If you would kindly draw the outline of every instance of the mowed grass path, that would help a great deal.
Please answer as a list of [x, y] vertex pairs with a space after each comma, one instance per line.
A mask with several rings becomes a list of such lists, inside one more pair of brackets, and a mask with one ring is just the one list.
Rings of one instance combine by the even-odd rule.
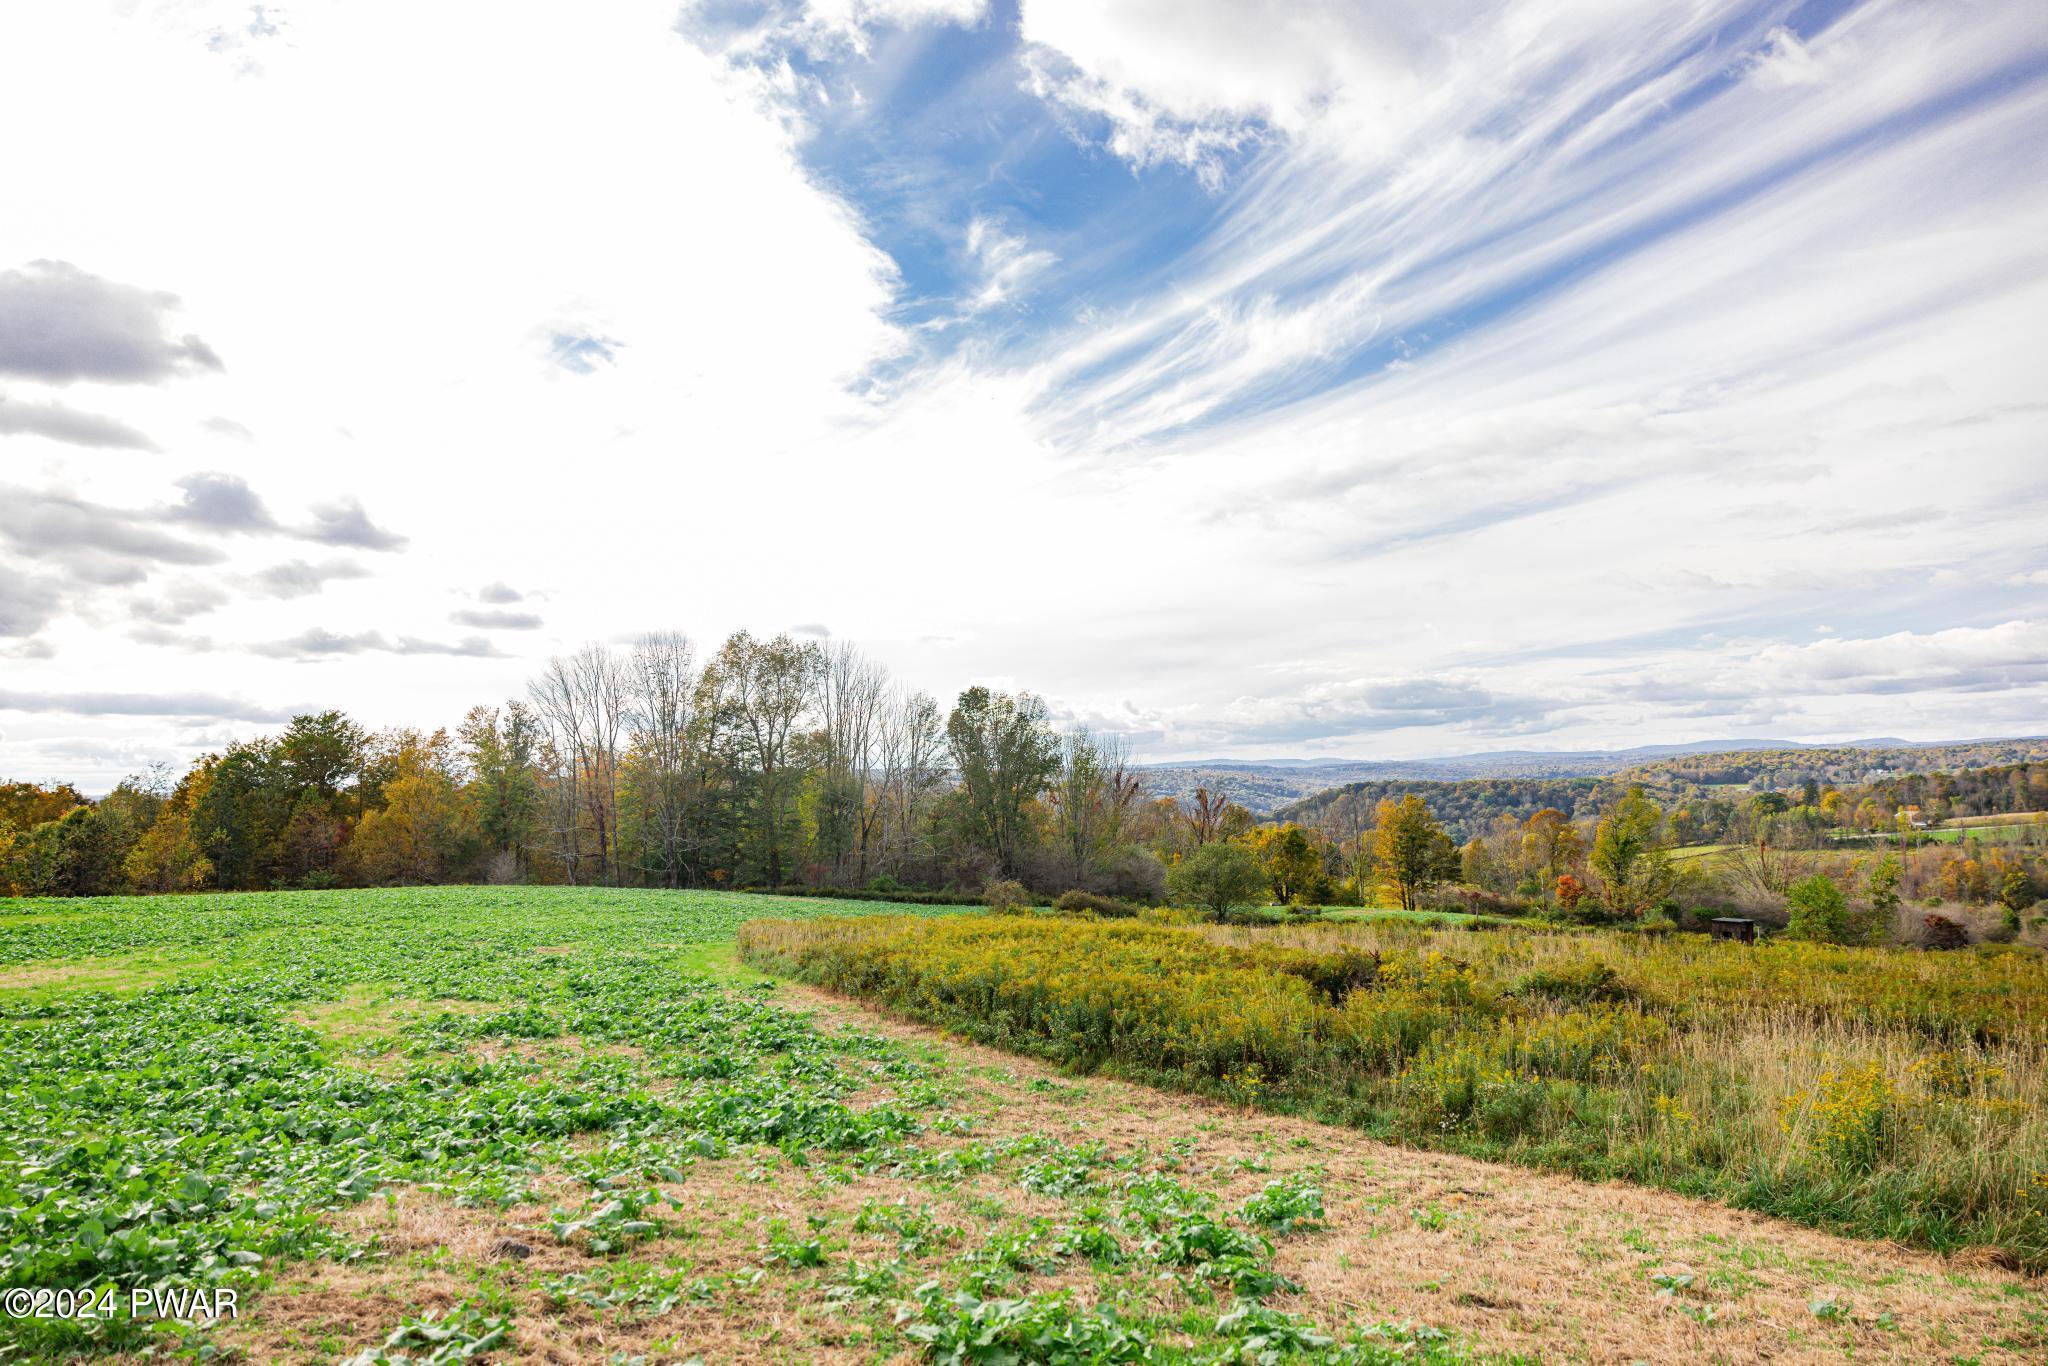
[[881, 1359], [1236, 1362], [1544, 1359], [2029, 1360], [2048, 1342], [2048, 1314], [2035, 1284], [2004, 1272], [1838, 1239], [1670, 1196], [1387, 1148], [1347, 1131], [1056, 1071], [950, 1040], [737, 967], [731, 939], [744, 920], [944, 909], [686, 892], [468, 888], [0, 903], [0, 1284], [232, 1284], [246, 1291], [241, 1318], [214, 1324], [4, 1322], [0, 1347], [31, 1361], [70, 1352], [225, 1351], [253, 1360], [858, 1361]]

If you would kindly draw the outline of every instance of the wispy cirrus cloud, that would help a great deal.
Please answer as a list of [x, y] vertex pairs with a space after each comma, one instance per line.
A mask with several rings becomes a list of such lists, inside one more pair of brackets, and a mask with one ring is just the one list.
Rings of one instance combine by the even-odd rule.
[[531, 612], [485, 609], [459, 609], [450, 615], [451, 622], [460, 625], [493, 630], [532, 630], [540, 628], [544, 623], [541, 615]]
[[472, 636], [455, 641], [440, 641], [408, 636], [390, 637], [378, 630], [343, 634], [315, 626], [287, 639], [257, 643], [246, 647], [250, 653], [302, 662], [328, 658], [374, 653], [481, 658], [503, 658], [503, 650], [484, 637]]
[[34, 435], [86, 448], [152, 450], [156, 446], [146, 435], [126, 423], [59, 402], [12, 399], [0, 394], [0, 435]]
[[229, 695], [200, 692], [183, 693], [65, 692], [0, 689], [0, 710], [84, 716], [174, 717], [213, 721], [279, 722], [290, 718], [290, 709], [262, 706]]

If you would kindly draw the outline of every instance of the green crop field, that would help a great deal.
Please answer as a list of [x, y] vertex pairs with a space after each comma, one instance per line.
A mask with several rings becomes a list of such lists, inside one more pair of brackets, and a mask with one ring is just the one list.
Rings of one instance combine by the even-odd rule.
[[[1074, 1073], [925, 1033], [739, 965], [732, 944], [744, 921], [958, 915], [938, 908], [695, 892], [441, 888], [0, 903], [0, 1287], [84, 1290], [112, 1313], [0, 1319], [0, 1361], [98, 1354], [349, 1363], [496, 1361], [1344, 1362], [1615, 1358], [1672, 1352], [1805, 1359], [2024, 1359], [2048, 1340], [2048, 1311], [2032, 1282], [2000, 1268], [1838, 1238], [1653, 1191], [1598, 1185], [1374, 1143], [1344, 1128]], [[235, 1314], [131, 1315], [118, 1296], [177, 1287], [238, 1291]]]

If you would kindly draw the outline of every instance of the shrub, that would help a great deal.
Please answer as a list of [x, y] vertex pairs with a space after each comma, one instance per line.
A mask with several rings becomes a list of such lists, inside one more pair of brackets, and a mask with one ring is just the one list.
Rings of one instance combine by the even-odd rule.
[[1599, 958], [1587, 958], [1574, 962], [1529, 972], [1517, 979], [1510, 988], [1513, 994], [1575, 1003], [1612, 1002], [1634, 999], [1636, 993], [1623, 982], [1613, 967]]
[[1109, 896], [1127, 903], [1156, 904], [1165, 897], [1168, 870], [1158, 856], [1142, 846], [1129, 846], [1119, 850], [1106, 860], [1102, 873], [1102, 886]]
[[1483, 1041], [1469, 1037], [1443, 1041], [1401, 1073], [1396, 1082], [1405, 1103], [1401, 1119], [1412, 1134], [1449, 1134], [1470, 1127], [1493, 1139], [1512, 1140], [1526, 1134], [1542, 1111], [1547, 1087], [1535, 1075], [1503, 1065]]
[[1267, 967], [1307, 981], [1326, 1001], [1340, 1005], [1352, 991], [1377, 985], [1382, 960], [1376, 954], [1347, 946], [1333, 951], [1321, 952], [1305, 949], [1263, 948], [1247, 958], [1247, 964]]
[[1788, 921], [1787, 934], [1793, 938], [1825, 943], [1842, 944], [1850, 942], [1849, 899], [1836, 882], [1822, 874], [1815, 874], [1793, 884], [1787, 892]]
[[1861, 1066], [1823, 1073], [1812, 1090], [1798, 1090], [1781, 1101], [1781, 1122], [1787, 1133], [1801, 1137], [1812, 1152], [1827, 1161], [1851, 1171], [1866, 1171], [1875, 1165], [1891, 1135], [1898, 1093], [1880, 1063], [1872, 1062]]
[[1965, 948], [1970, 942], [1968, 932], [1960, 922], [1942, 915], [1930, 914], [1923, 919], [1922, 944], [1930, 950], [1949, 950]]
[[1073, 889], [1063, 893], [1052, 903], [1055, 910], [1066, 913], [1091, 912], [1099, 916], [1110, 918], [1130, 918], [1138, 914], [1140, 907], [1109, 897], [1099, 895], [1078, 889]]
[[988, 884], [983, 893], [983, 900], [990, 910], [999, 913], [1026, 907], [1032, 904], [1029, 893], [1020, 882], [1013, 880], [998, 880]]
[[1168, 874], [1168, 890], [1176, 902], [1205, 909], [1221, 920], [1234, 912], [1264, 903], [1268, 881], [1254, 854], [1243, 846], [1218, 840], [1202, 846], [1182, 860]]

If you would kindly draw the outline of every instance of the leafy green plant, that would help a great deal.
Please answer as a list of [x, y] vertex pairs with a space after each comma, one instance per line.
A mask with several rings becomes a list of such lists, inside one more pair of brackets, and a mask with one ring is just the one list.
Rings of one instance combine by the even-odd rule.
[[1296, 1176], [1272, 1180], [1257, 1194], [1249, 1198], [1240, 1206], [1239, 1217], [1282, 1234], [1321, 1224], [1327, 1216], [1320, 1188], [1304, 1177]]
[[827, 1260], [822, 1239], [816, 1236], [800, 1237], [790, 1231], [785, 1220], [771, 1221], [762, 1256], [768, 1264], [796, 1269], [822, 1267]]
[[580, 1213], [572, 1215], [558, 1209], [550, 1212], [549, 1226], [557, 1240], [564, 1243], [579, 1242], [595, 1256], [618, 1252], [631, 1243], [656, 1235], [662, 1228], [659, 1218], [648, 1218], [649, 1211], [665, 1198], [657, 1188], [610, 1194], [600, 1191], [592, 1196]]
[[365, 1349], [347, 1358], [341, 1366], [440, 1366], [472, 1360], [504, 1346], [512, 1340], [509, 1320], [488, 1314], [464, 1304], [442, 1314], [431, 1310], [394, 1328], [379, 1347]]
[[938, 1366], [961, 1366], [966, 1363], [1006, 1366], [1026, 1362], [1057, 1366], [1104, 1366], [1149, 1360], [1154, 1349], [1150, 1335], [1106, 1309], [1077, 1306], [1070, 1291], [1008, 1299], [984, 1300], [962, 1290], [946, 1295], [935, 1281], [918, 1287], [915, 1300], [900, 1313], [898, 1321], [907, 1337], [923, 1345]]

